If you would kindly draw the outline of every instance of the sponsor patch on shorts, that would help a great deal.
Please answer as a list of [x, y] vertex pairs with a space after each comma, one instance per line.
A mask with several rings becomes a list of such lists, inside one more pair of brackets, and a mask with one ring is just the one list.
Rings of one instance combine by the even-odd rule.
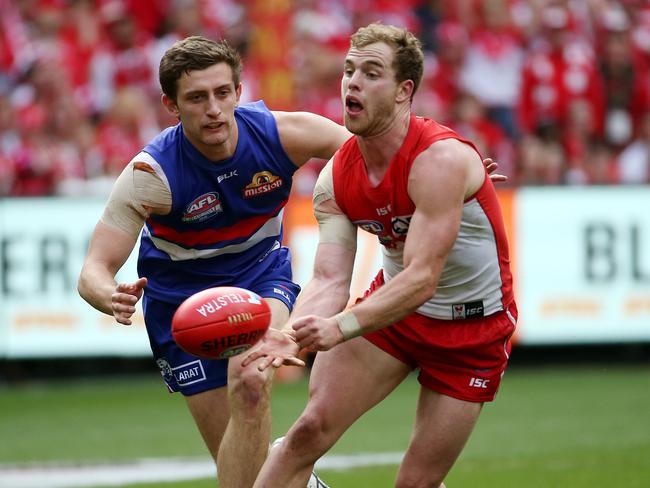
[[452, 318], [455, 320], [470, 319], [468, 318], [483, 317], [484, 315], [484, 309], [483, 300], [468, 302], [460, 304], [452, 304]]
[[197, 360], [172, 368], [175, 379], [179, 386], [185, 386], [206, 380], [206, 376], [201, 361]]

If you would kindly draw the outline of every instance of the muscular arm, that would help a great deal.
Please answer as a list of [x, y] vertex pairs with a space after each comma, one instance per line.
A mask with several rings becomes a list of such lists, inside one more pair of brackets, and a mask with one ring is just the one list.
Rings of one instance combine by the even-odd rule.
[[143, 224], [150, 213], [168, 213], [171, 205], [171, 196], [168, 188], [149, 164], [132, 162], [123, 171], [116, 181], [103, 214], [92, 235], [88, 251], [78, 281], [78, 292], [88, 303], [101, 312], [114, 316], [119, 323], [130, 325], [130, 317], [146, 283], [146, 278], [141, 278], [133, 283], [117, 284], [114, 278], [127, 259], [134, 247]]
[[98, 310], [109, 315], [113, 315], [112, 296], [116, 289], [117, 284], [114, 278], [116, 274], [128, 258], [134, 246], [137, 239], [120, 229], [106, 224], [100, 221], [96, 226], [92, 235], [87, 255], [79, 277], [78, 290], [81, 296], [91, 305]]
[[297, 166], [301, 166], [313, 158], [328, 159], [332, 157], [335, 152], [351, 135], [344, 127], [322, 116], [307, 112], [276, 112], [272, 112], [276, 120], [281, 142], [289, 157]]
[[485, 173], [477, 154], [461, 142], [451, 139], [435, 143], [415, 160], [409, 177], [408, 192], [416, 208], [411, 221], [404, 249], [404, 269], [367, 299], [351, 309], [360, 325], [363, 333], [387, 326], [403, 318], [414, 311], [434, 294], [448, 254], [453, 246], [458, 233], [464, 200], [481, 186]]
[[434, 294], [448, 254], [457, 237], [465, 198], [475, 192], [481, 185], [485, 176], [485, 170], [477, 154], [471, 149], [458, 141], [451, 139], [435, 143], [415, 160], [409, 176], [408, 193], [416, 208], [410, 224], [404, 250], [404, 269], [366, 299], [334, 317], [308, 316], [297, 319], [293, 324], [297, 340], [301, 346], [319, 350], [327, 350], [345, 340], [395, 323], [414, 311]]
[[356, 249], [357, 229], [341, 211], [334, 201], [331, 167], [331, 160], [322, 171], [314, 190], [314, 212], [319, 225], [319, 242], [316, 253], [312, 278], [302, 290], [289, 320], [283, 329], [283, 333], [266, 335], [262, 345], [248, 355], [243, 364], [246, 365], [260, 358], [264, 358], [258, 365], [259, 370], [263, 370], [271, 365], [278, 367], [282, 364], [303, 365], [304, 363], [296, 357], [299, 347], [293, 340], [295, 323], [312, 318], [317, 318], [315, 314], [322, 316], [328, 316], [339, 312], [347, 305]]

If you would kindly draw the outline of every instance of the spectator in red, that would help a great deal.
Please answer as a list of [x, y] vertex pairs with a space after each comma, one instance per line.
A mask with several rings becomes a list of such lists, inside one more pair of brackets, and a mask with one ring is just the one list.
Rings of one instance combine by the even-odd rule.
[[478, 7], [478, 25], [470, 32], [470, 39], [460, 77], [463, 88], [478, 98], [488, 111], [488, 116], [501, 126], [501, 127], [511, 139], [516, 139], [518, 131], [516, 125], [516, 109], [520, 88], [521, 70], [523, 58], [522, 40], [512, 21], [507, 0], [484, 0]]
[[499, 124], [488, 118], [486, 108], [475, 95], [465, 92], [460, 92], [453, 106], [453, 118], [448, 125], [466, 139], [473, 141], [481, 154], [490, 156], [499, 162], [499, 169], [501, 173], [510, 176], [514, 175], [514, 165], [513, 144]]
[[91, 87], [94, 98], [95, 111], [101, 113], [109, 108], [118, 89], [129, 86], [138, 88], [148, 95], [158, 94], [159, 90], [156, 85], [155, 72], [150, 55], [150, 48], [151, 38], [144, 32], [138, 30], [136, 22], [121, 2], [112, 2], [105, 5], [101, 13], [107, 35], [106, 39], [94, 55], [91, 62]]
[[624, 10], [616, 8], [605, 11], [602, 17], [601, 43], [600, 48], [601, 71], [604, 85], [605, 103], [604, 139], [615, 147], [621, 148], [631, 141], [638, 129], [641, 117], [650, 106], [650, 78], [648, 74], [648, 68], [639, 52], [635, 49], [630, 33], [631, 25]]
[[572, 21], [569, 10], [559, 5], [553, 5], [544, 9], [542, 13], [543, 37], [536, 41], [526, 57], [522, 75], [522, 86], [519, 107], [519, 116], [522, 132], [533, 133], [540, 127], [555, 125], [560, 129], [566, 124], [569, 109], [572, 100], [586, 100], [596, 121], [596, 133], [600, 134], [602, 130], [603, 106], [603, 91], [598, 69], [592, 47], [585, 38], [572, 32]]
[[460, 73], [465, 59], [465, 55], [468, 44], [468, 38], [467, 33], [461, 24], [454, 22], [444, 21], [436, 29], [436, 34], [438, 49], [434, 62], [426, 69], [431, 71], [426, 73], [425, 80], [428, 84], [423, 88], [432, 90], [437, 99], [438, 110], [441, 121], [446, 119], [451, 112], [453, 104], [460, 94]]

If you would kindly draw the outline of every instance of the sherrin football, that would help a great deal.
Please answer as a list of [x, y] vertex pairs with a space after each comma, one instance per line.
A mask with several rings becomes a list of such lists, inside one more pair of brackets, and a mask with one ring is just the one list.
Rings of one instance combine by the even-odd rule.
[[172, 335], [179, 346], [188, 353], [207, 359], [218, 359], [232, 357], [245, 351], [258, 342], [269, 327], [271, 320], [271, 311], [266, 301], [252, 291], [236, 287], [214, 287], [197, 293], [186, 299], [176, 311], [172, 319]]

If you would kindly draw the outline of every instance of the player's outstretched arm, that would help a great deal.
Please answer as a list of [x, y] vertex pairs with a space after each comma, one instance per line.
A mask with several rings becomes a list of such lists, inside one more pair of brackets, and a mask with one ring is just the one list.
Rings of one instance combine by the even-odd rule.
[[135, 305], [141, 297], [147, 282], [145, 277], [130, 283], [116, 283], [114, 278], [117, 272], [124, 264], [134, 247], [143, 224], [150, 213], [167, 214], [171, 206], [171, 195], [168, 188], [148, 163], [138, 162], [131, 162], [125, 168], [116, 181], [103, 214], [92, 235], [87, 255], [78, 282], [78, 290], [81, 296], [97, 310], [114, 316], [117, 322], [126, 325], [131, 325], [131, 316], [135, 311]]
[[[290, 318], [282, 333], [291, 338], [293, 346], [285, 350], [275, 349], [270, 345], [264, 345], [246, 358], [245, 365], [261, 357], [266, 357], [258, 366], [262, 370], [271, 365], [278, 368], [281, 364], [292, 364], [289, 359], [297, 354], [300, 348], [296, 342], [297, 335], [305, 332], [293, 332], [305, 321], [317, 327], [321, 318], [330, 316], [342, 310], [349, 302], [349, 291], [356, 251], [356, 228], [342, 212], [336, 203], [333, 194], [332, 171], [332, 160], [322, 170], [314, 190], [314, 212], [319, 225], [319, 243], [316, 253], [312, 278], [301, 292]], [[336, 326], [332, 328], [325, 328], [315, 333], [327, 338], [327, 342], [340, 342], [340, 332]], [[299, 343], [303, 348], [312, 344]]]
[[112, 227], [100, 221], [97, 225], [92, 235], [87, 255], [78, 280], [78, 292], [88, 303], [101, 312], [114, 316], [117, 322], [126, 325], [131, 325], [130, 317], [135, 311], [135, 305], [142, 295], [142, 291], [146, 285], [146, 278], [141, 278], [132, 283], [116, 283], [114, 278], [117, 272], [121, 268], [133, 249], [136, 241], [132, 236], [118, 228]]

